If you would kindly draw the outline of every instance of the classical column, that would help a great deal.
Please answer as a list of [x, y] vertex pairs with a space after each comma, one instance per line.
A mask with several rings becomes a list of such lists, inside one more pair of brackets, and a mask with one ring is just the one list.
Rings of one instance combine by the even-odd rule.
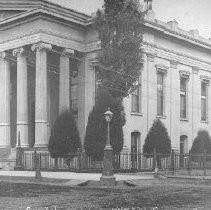
[[21, 147], [29, 147], [28, 128], [28, 100], [27, 81], [27, 62], [26, 57], [24, 53], [24, 48], [18, 48], [13, 50], [13, 56], [17, 56], [17, 136], [16, 134], [17, 138], [20, 131], [20, 137]]
[[70, 108], [70, 93], [69, 95], [70, 87], [70, 83], [69, 66], [69, 56], [74, 54], [74, 50], [69, 49], [65, 49], [62, 53], [60, 57], [60, 69], [59, 86], [59, 113], [60, 113], [65, 110], [69, 110]]
[[10, 66], [9, 61], [6, 56], [6, 54], [5, 52], [1, 52], [0, 55], [0, 97], [1, 95], [0, 105], [0, 148], [5, 148], [10, 147]]
[[32, 46], [32, 51], [36, 51], [36, 67], [35, 98], [35, 147], [47, 147], [48, 143], [48, 134], [47, 136], [48, 131], [48, 127], [47, 122], [48, 124], [47, 111], [48, 113], [47, 104], [48, 97], [47, 92], [47, 50], [51, 50], [52, 46], [49, 44], [41, 42], [38, 43], [33, 45]]

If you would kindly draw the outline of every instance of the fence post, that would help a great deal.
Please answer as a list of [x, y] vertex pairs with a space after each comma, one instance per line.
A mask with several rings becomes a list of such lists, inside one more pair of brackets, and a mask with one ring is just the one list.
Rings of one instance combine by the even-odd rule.
[[153, 151], [153, 169], [155, 169], [157, 164], [157, 157], [156, 152], [156, 148], [154, 148]]
[[204, 150], [203, 157], [203, 164], [204, 176], [206, 176], [206, 161], [207, 157], [206, 159], [207, 153], [206, 155], [206, 150]]
[[154, 148], [153, 151], [153, 163], [154, 177], [157, 178], [158, 178], [158, 172], [157, 159], [156, 148]]
[[41, 161], [40, 157], [39, 153], [38, 155], [35, 148], [34, 153], [34, 159], [35, 173], [35, 179], [38, 181], [42, 180], [41, 179], [40, 164], [40, 159]]
[[171, 167], [172, 175], [176, 174], [175, 173], [175, 153], [174, 149], [172, 149], [171, 154]]
[[189, 154], [188, 165], [188, 175], [191, 176], [191, 170], [192, 164], [191, 160], [192, 158], [191, 154], [191, 150], [189, 150]]
[[79, 172], [81, 168], [81, 162], [82, 156], [81, 151], [79, 148], [77, 151], [77, 172]]
[[24, 152], [22, 148], [21, 149], [20, 138], [20, 130], [18, 133], [18, 138], [16, 148], [16, 165], [14, 169], [17, 170], [22, 170], [24, 169], [23, 162], [23, 158]]

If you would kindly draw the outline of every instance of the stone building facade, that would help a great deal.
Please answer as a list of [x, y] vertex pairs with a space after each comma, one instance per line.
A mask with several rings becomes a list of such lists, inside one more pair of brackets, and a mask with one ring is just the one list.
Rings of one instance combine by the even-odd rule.
[[[95, 102], [95, 90], [97, 82], [95, 68], [95, 64], [100, 47], [100, 43], [96, 32], [91, 27], [92, 17], [67, 8], [56, 5], [45, 0], [16, 0], [10, 1], [0, 0], [0, 93], [1, 97], [0, 104], [0, 148], [9, 152], [15, 147], [19, 135], [22, 148], [47, 148], [51, 128], [55, 120], [61, 111], [71, 107], [74, 111], [81, 139], [83, 144], [88, 116]], [[197, 30], [187, 31], [180, 29], [176, 21], [165, 23], [155, 19], [154, 12], [149, 9], [143, 24], [143, 41], [144, 63], [139, 80], [139, 88], [132, 94], [124, 100], [127, 123], [124, 127], [124, 150], [134, 150], [141, 153], [145, 138], [155, 118], [160, 118], [166, 126], [174, 148], [182, 152], [188, 152], [196, 135], [198, 130], [202, 128], [210, 130], [211, 108], [211, 101], [209, 84], [211, 76], [211, 41], [201, 38]]]

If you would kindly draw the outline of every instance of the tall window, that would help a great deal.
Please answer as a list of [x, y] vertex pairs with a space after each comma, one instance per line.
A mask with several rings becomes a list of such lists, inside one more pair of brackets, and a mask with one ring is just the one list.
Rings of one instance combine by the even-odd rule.
[[180, 118], [187, 118], [187, 78], [185, 77], [181, 77], [180, 80]]
[[164, 73], [162, 72], [158, 72], [157, 75], [157, 115], [162, 116], [164, 115]]
[[132, 104], [131, 111], [134, 112], [139, 112], [139, 87], [138, 87], [133, 91], [132, 96]]
[[137, 113], [141, 112], [141, 87], [142, 89], [141, 84], [141, 76], [140, 74], [138, 81], [137, 80], [137, 85], [136, 89], [132, 92], [131, 97], [131, 112], [135, 112]]
[[207, 94], [208, 96], [207, 91], [207, 86], [208, 86], [207, 82], [202, 81], [201, 84], [201, 120], [203, 121], [207, 121], [207, 115], [208, 117], [207, 112]]

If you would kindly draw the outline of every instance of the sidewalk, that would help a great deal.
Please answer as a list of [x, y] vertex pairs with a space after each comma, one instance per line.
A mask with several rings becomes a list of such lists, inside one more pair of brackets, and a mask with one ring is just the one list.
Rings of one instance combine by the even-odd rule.
[[[42, 179], [39, 183], [39, 184], [43, 184], [61, 186], [76, 186], [81, 185], [90, 181], [100, 181], [101, 173], [84, 173], [64, 172], [41, 172]], [[35, 175], [35, 171], [0, 171], [0, 181], [6, 181], [14, 183], [37, 183], [35, 179], [34, 180]], [[145, 175], [147, 174], [141, 175], [140, 173], [138, 174], [115, 174], [116, 181], [122, 181], [145, 180], [154, 179], [153, 175]]]

